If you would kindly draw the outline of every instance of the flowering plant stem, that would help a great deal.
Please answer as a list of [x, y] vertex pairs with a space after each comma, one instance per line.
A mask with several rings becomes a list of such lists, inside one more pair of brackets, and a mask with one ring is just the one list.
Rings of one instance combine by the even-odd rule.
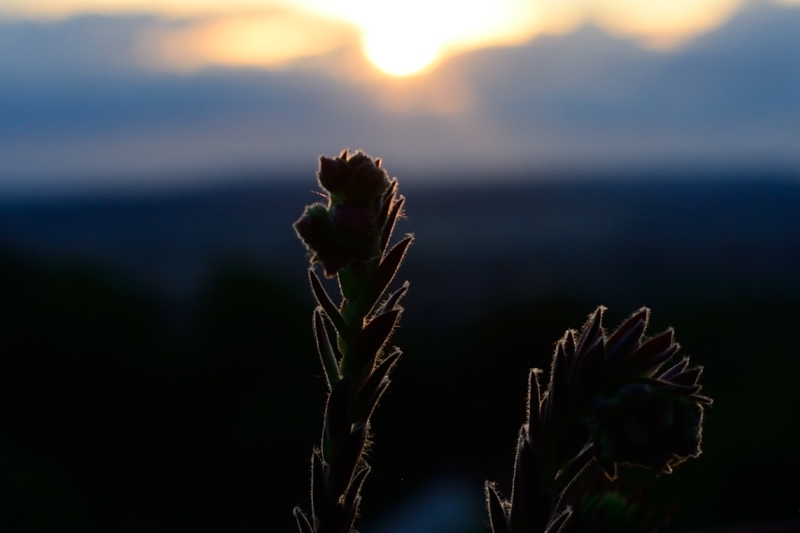
[[[651, 311], [643, 307], [608, 336], [601, 325], [605, 308], [599, 306], [579, 332], [569, 329], [555, 347], [547, 387], [541, 391], [539, 369], [530, 370], [526, 420], [518, 434], [511, 498], [505, 502], [494, 484], [486, 482], [486, 496], [492, 533], [560, 533], [569, 523], [576, 479], [594, 462], [611, 479], [615, 478], [618, 464], [641, 465], [663, 474], [687, 459], [700, 455], [703, 410], [712, 400], [699, 394], [702, 367], [690, 367], [688, 357], [664, 369], [678, 350], [672, 329], [648, 339], [643, 337]], [[293, 227], [311, 254], [310, 286], [318, 305], [314, 312], [313, 328], [329, 391], [320, 445], [311, 456], [311, 515], [296, 507], [294, 511], [300, 533], [351, 533], [361, 499], [361, 488], [370, 470], [364, 457], [370, 436], [370, 416], [389, 383], [389, 376], [402, 353], [397, 349], [383, 351], [403, 312], [398, 304], [409, 288], [407, 283], [383, 300], [413, 238], [408, 236], [389, 250], [388, 245], [405, 200], [397, 194], [397, 180], [389, 178], [380, 161], [360, 152], [342, 152], [337, 158], [320, 158], [319, 183], [328, 193], [328, 203], [310, 205]], [[327, 278], [337, 277], [342, 299], [335, 305], [312, 266], [321, 263]], [[629, 530], [652, 533], [654, 522], [649, 520]]]
[[383, 350], [403, 313], [399, 303], [409, 287], [407, 282], [382, 302], [382, 297], [397, 271], [412, 240], [409, 235], [389, 250], [388, 246], [397, 218], [401, 215], [404, 198], [397, 195], [397, 181], [389, 178], [379, 162], [359, 152], [351, 154], [346, 151], [335, 159], [321, 158], [319, 182], [329, 192], [329, 204], [309, 206], [294, 228], [312, 253], [312, 262], [322, 263], [327, 276], [338, 278], [342, 302], [335, 304], [312, 268], [309, 273], [311, 288], [318, 305], [314, 313], [313, 328], [329, 391], [320, 446], [313, 451], [311, 459], [311, 517], [298, 508], [294, 510], [300, 533], [350, 533], [356, 517], [361, 499], [361, 488], [370, 470], [363, 456], [370, 436], [370, 417], [378, 401], [389, 385], [389, 376], [401, 353], [396, 347], [386, 355]]

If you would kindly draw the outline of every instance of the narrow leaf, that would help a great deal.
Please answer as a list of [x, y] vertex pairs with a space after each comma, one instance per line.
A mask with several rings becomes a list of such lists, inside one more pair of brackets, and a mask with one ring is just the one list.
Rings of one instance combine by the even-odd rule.
[[[668, 330], [650, 339], [643, 344], [620, 363], [620, 371], [629, 372], [634, 372], [633, 368], [640, 369], [635, 372], [640, 372], [650, 368], [654, 368], [661, 364], [674, 354], [677, 350], [678, 346], [674, 341], [674, 333], [672, 329]], [[665, 356], [668, 352], [669, 356]]]
[[364, 423], [368, 421], [372, 411], [379, 398], [378, 391], [397, 362], [402, 353], [399, 349], [395, 349], [392, 353], [383, 360], [375, 369], [366, 381], [357, 395], [355, 405], [356, 419]]
[[485, 490], [487, 501], [487, 505], [492, 533], [509, 533], [508, 525], [503, 504], [502, 503], [499, 495], [493, 485], [487, 481], [485, 485]]
[[321, 308], [317, 308], [314, 313], [314, 321], [313, 326], [316, 343], [323, 367], [329, 391], [338, 383], [341, 378], [338, 365], [338, 361], [341, 357], [337, 349], [331, 341], [323, 320], [323, 312]]
[[297, 522], [298, 528], [300, 533], [315, 533], [308, 519], [303, 512], [299, 507], [295, 507], [293, 511], [295, 517]]
[[365, 479], [371, 470], [367, 465], [356, 473], [351, 482], [344, 497], [343, 505], [345, 516], [345, 526], [344, 531], [349, 532], [352, 527], [357, 514], [361, 499], [361, 490]]
[[395, 195], [397, 191], [397, 179], [391, 179], [389, 189], [382, 195], [381, 202], [381, 211], [378, 218], [377, 225], [382, 228], [384, 225], [390, 208], [393, 204], [395, 200]]
[[688, 386], [695, 385], [699, 379], [703, 371], [703, 367], [697, 366], [684, 371], [678, 374], [666, 381], [680, 385]]
[[568, 520], [571, 516], [572, 512], [571, 508], [567, 508], [567, 509], [554, 519], [548, 527], [545, 533], [560, 533], [566, 524]]
[[371, 470], [369, 466], [365, 466], [356, 473], [351, 482], [344, 499], [344, 504], [345, 508], [350, 508], [355, 507], [357, 511], [357, 505], [356, 503], [365, 480]]
[[364, 406], [364, 411], [363, 418], [365, 422], [368, 422], [371, 417], [378, 402], [390, 384], [391, 382], [388, 378], [380, 383], [376, 390], [372, 396]]
[[[354, 371], [359, 373], [365, 369], [371, 370], [373, 362], [393, 331], [401, 313], [401, 310], [393, 310], [377, 316], [370, 321], [364, 328], [358, 337], [353, 352], [352, 362]], [[347, 373], [348, 369], [343, 369], [343, 373]]]
[[669, 381], [672, 377], [686, 370], [690, 362], [689, 357], [685, 357], [668, 369], [659, 375], [658, 378], [665, 381]]
[[405, 201], [405, 197], [401, 196], [397, 199], [392, 201], [392, 204], [389, 210], [388, 215], [382, 227], [380, 244], [381, 250], [385, 250], [389, 242], [396, 223], [396, 221], [401, 211]]
[[534, 367], [529, 373], [526, 421], [528, 429], [528, 434], [533, 442], [540, 442], [541, 424], [541, 394], [539, 381], [540, 369]]
[[582, 352], [594, 343], [599, 336], [602, 336], [602, 321], [603, 315], [606, 309], [604, 306], [599, 306], [589, 317], [581, 332], [577, 350], [578, 354]]
[[625, 363], [625, 372], [634, 375], [640, 375], [651, 376], [657, 371], [659, 367], [671, 358], [679, 349], [679, 344], [672, 344], [666, 351], [644, 360], [634, 365], [634, 358], [638, 359], [636, 352]]
[[312, 454], [311, 491], [312, 515], [316, 521], [321, 517], [324, 508], [325, 494], [325, 480], [324, 469], [321, 456], [319, 451], [315, 450]]
[[607, 367], [611, 373], [615, 367], [637, 347], [648, 322], [649, 314], [649, 309], [643, 307], [618, 328], [605, 343], [606, 348], [605, 353]]
[[389, 296], [386, 301], [382, 304], [377, 313], [380, 314], [386, 311], [397, 309], [397, 305], [407, 292], [409, 287], [409, 282], [406, 280], [400, 288]]
[[602, 337], [599, 337], [592, 346], [587, 349], [585, 353], [578, 353], [579, 359], [576, 364], [575, 371], [575, 376], [573, 387], [577, 395], [576, 399], [580, 408], [584, 408], [591, 405], [591, 403], [602, 388], [606, 372], [605, 364], [604, 343]]
[[595, 458], [596, 452], [594, 444], [589, 444], [562, 470], [557, 474], [556, 478], [562, 485], [567, 487], [561, 495], [562, 500], [569, 489], [573, 487], [572, 483], [574, 482]]
[[312, 269], [309, 269], [309, 277], [313, 293], [318, 303], [322, 308], [327, 316], [331, 321], [340, 336], [346, 339], [349, 339], [349, 327], [337, 308], [329, 297], [317, 275]]
[[686, 398], [699, 403], [707, 405], [712, 405], [713, 401], [711, 398], [697, 394], [689, 394]]
[[565, 354], [563, 350], [563, 346], [557, 345], [551, 369], [550, 383], [545, 401], [545, 431], [549, 431], [560, 423], [560, 419], [569, 406], [569, 397], [567, 393], [568, 385], [568, 377], [566, 366]]
[[379, 300], [394, 277], [402, 261], [409, 246], [413, 240], [413, 237], [409, 235], [392, 248], [383, 258], [375, 274], [374, 283], [371, 292], [370, 298], [365, 307], [371, 309], [374, 304]]
[[563, 341], [564, 341], [564, 347], [565, 353], [570, 360], [574, 360], [577, 348], [577, 343], [575, 337], [575, 330], [566, 330]]
[[552, 510], [552, 498], [540, 487], [540, 472], [539, 459], [530, 441], [525, 437], [524, 432], [520, 432], [518, 442], [512, 486], [511, 507], [509, 517], [509, 528], [511, 532], [543, 532], [545, 526], [550, 521]]
[[640, 378], [641, 382], [663, 390], [665, 389], [678, 394], [683, 395], [695, 394], [703, 387], [698, 384], [686, 385], [682, 385], [671, 382], [653, 378]]

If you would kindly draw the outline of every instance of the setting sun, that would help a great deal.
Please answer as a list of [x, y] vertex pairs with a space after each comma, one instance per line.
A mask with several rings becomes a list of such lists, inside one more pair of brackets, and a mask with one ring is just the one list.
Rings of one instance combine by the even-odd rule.
[[531, 22], [534, 18], [530, 2], [517, 0], [414, 0], [396, 1], [342, 0], [310, 0], [312, 8], [332, 17], [354, 23], [362, 31], [362, 47], [365, 57], [383, 72], [395, 76], [406, 76], [426, 70], [445, 54], [488, 45], [513, 44], [533, 36]]
[[[360, 49], [361, 54], [380, 71], [391, 77], [407, 77], [431, 70], [442, 60], [457, 53], [484, 47], [518, 45], [541, 34], [560, 34], [572, 31], [583, 24], [595, 24], [612, 34], [632, 37], [647, 45], [665, 48], [673, 47], [724, 22], [742, 5], [743, 0], [653, 0], [645, 3], [635, 0], [384, 0], [232, 0], [222, 3], [215, 0], [5, 0], [0, 7], [0, 19], [59, 19], [87, 14], [136, 15], [155, 15], [152, 31], [145, 31], [141, 37], [144, 63], [149, 66], [187, 72], [215, 65], [238, 67], [284, 68], [296, 62], [327, 55], [345, 49]], [[796, 5], [800, 0], [775, 0]]]
[[435, 39], [427, 38], [418, 38], [407, 43], [398, 35], [376, 32], [364, 36], [363, 49], [367, 59], [385, 73], [395, 76], [405, 76], [419, 72], [434, 63], [439, 58], [441, 45]]

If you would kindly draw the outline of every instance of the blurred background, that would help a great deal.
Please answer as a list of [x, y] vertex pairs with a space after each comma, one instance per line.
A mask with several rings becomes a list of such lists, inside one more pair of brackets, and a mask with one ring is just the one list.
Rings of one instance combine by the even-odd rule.
[[653, 308], [650, 335], [673, 326], [684, 353], [706, 368], [705, 392], [717, 401], [706, 417], [703, 456], [652, 482], [638, 470], [624, 475], [650, 484], [649, 505], [671, 512], [675, 531], [800, 522], [800, 386], [800, 2], [790, 1], [702, 0], [424, 0], [230, 0], [1, 0], [0, 5], [0, 498], [0, 529], [50, 532], [293, 531], [292, 506], [308, 506], [308, 458], [320, 432], [325, 389], [312, 339], [306, 253], [290, 228], [306, 204], [315, 202], [317, 157], [353, 147], [382, 158], [409, 201], [398, 232], [417, 235], [400, 276], [412, 282], [401, 329], [394, 338], [406, 353], [374, 419], [375, 438], [360, 530], [366, 533], [484, 532], [483, 480], [495, 480], [509, 494], [514, 442], [523, 417], [528, 368], [548, 366], [554, 343], [567, 328], [579, 328], [596, 305], [607, 305], [609, 328], [643, 305]]

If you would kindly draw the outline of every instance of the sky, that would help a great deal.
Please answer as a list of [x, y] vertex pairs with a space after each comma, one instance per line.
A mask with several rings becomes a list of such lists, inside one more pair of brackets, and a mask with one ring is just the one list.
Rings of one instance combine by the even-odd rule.
[[0, 196], [71, 194], [118, 188], [168, 188], [261, 176], [293, 176], [315, 170], [317, 156], [357, 147], [383, 158], [389, 171], [419, 180], [488, 179], [577, 174], [605, 176], [656, 173], [800, 171], [800, 2], [723, 0], [461, 0], [368, 1], [364, 0], [4, 0], [0, 5]]

